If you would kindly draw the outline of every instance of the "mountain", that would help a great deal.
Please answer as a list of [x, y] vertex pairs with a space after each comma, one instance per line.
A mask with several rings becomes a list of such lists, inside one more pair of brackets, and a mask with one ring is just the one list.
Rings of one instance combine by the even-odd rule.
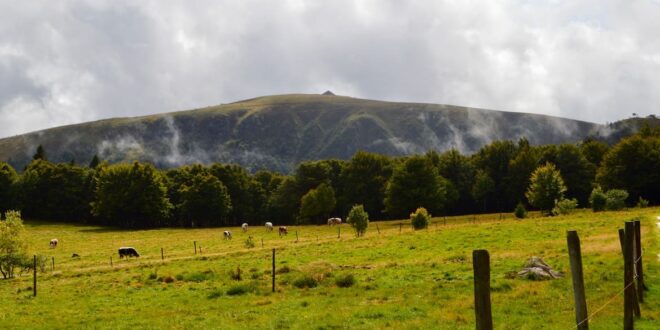
[[329, 91], [321, 95], [295, 94], [262, 97], [200, 109], [139, 117], [110, 119], [59, 127], [7, 138], [0, 139], [0, 161], [8, 161], [19, 170], [29, 162], [38, 145], [43, 145], [50, 160], [56, 162], [75, 161], [86, 165], [95, 154], [110, 162], [117, 162], [137, 160], [150, 162], [164, 168], [193, 163], [238, 163], [253, 171], [264, 168], [289, 173], [300, 161], [331, 158], [349, 159], [358, 149], [390, 155], [404, 155], [435, 150], [442, 151], [455, 148], [465, 153], [471, 153], [493, 140], [526, 138], [533, 144], [575, 142], [590, 136], [610, 134], [613, 129], [604, 125], [543, 115], [497, 111], [446, 105], [376, 101], [334, 95]]

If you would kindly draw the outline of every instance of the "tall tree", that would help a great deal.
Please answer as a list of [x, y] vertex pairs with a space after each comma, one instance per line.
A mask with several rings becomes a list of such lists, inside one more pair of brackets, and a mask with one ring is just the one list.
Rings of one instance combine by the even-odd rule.
[[341, 182], [337, 198], [340, 205], [339, 214], [346, 214], [351, 206], [358, 204], [363, 205], [364, 209], [376, 219], [381, 219], [385, 216], [383, 212], [385, 208], [384, 203], [386, 186], [388, 181], [391, 176], [392, 170], [390, 159], [387, 156], [360, 151], [357, 152], [343, 169], [340, 175]]
[[46, 161], [47, 160], [47, 156], [45, 150], [42, 145], [39, 145], [37, 148], [36, 152], [33, 156], [33, 160], [42, 160]]
[[151, 165], [136, 162], [132, 164], [119, 164], [106, 167], [101, 169], [97, 176], [96, 189], [96, 199], [93, 203], [93, 213], [104, 220], [106, 224], [128, 228], [145, 228], [162, 226], [167, 220], [173, 207], [167, 198], [167, 190], [164, 177], [161, 173]]
[[394, 217], [406, 217], [420, 206], [427, 208], [433, 213], [441, 213], [446, 205], [447, 191], [448, 182], [438, 174], [437, 170], [429, 159], [421, 156], [414, 156], [409, 158], [401, 165], [396, 167], [386, 189], [386, 193], [385, 204], [387, 212]]
[[438, 156], [436, 166], [440, 175], [451, 183], [451, 189], [455, 189], [457, 197], [456, 201], [451, 209], [456, 213], [473, 211], [474, 206], [474, 201], [471, 192], [475, 179], [475, 169], [469, 158], [463, 155], [455, 148], [443, 153]]
[[324, 222], [330, 215], [334, 209], [336, 202], [334, 189], [327, 184], [323, 183], [316, 188], [311, 190], [302, 197], [300, 210], [298, 219], [299, 223], [308, 224], [310, 223], [315, 224], [323, 224]]
[[253, 185], [259, 185], [254, 181], [246, 170], [240, 166], [235, 164], [229, 165], [215, 163], [210, 168], [210, 173], [216, 177], [227, 187], [231, 200], [232, 209], [229, 215], [232, 225], [239, 225], [244, 222], [249, 222], [259, 214], [255, 208], [255, 197], [252, 193], [254, 189]]
[[231, 209], [231, 200], [227, 188], [214, 176], [204, 172], [195, 174], [191, 179], [190, 182], [185, 184], [180, 188], [181, 202], [178, 206], [184, 226], [195, 227], [202, 227], [228, 225], [227, 216]]
[[94, 169], [100, 164], [100, 160], [98, 156], [98, 155], [95, 154], [90, 162], [88, 167], [92, 169]]
[[12, 166], [7, 163], [0, 162], [0, 215], [6, 211], [15, 207], [15, 202], [16, 200], [14, 196], [16, 189], [16, 183], [18, 180], [18, 176], [16, 172]]
[[518, 201], [509, 199], [507, 183], [507, 179], [509, 172], [509, 166], [510, 162], [515, 156], [517, 152], [517, 146], [511, 141], [495, 141], [479, 150], [473, 157], [474, 163], [478, 169], [484, 171], [493, 182], [493, 193], [488, 195], [488, 205], [493, 205], [488, 209], [491, 211], [508, 211], [512, 209]]
[[526, 193], [526, 196], [531, 204], [539, 209], [546, 214], [549, 214], [554, 206], [556, 201], [562, 199], [566, 190], [566, 187], [559, 171], [552, 163], [546, 163], [546, 164], [537, 168], [531, 175], [529, 188]]

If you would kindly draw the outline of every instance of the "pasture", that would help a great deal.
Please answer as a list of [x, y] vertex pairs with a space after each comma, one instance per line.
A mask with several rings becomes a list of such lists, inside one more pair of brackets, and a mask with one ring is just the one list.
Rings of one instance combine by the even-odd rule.
[[[593, 213], [585, 209], [568, 216], [516, 220], [509, 213], [501, 220], [497, 214], [440, 218], [435, 218], [427, 230], [413, 231], [408, 221], [371, 222], [365, 237], [356, 238], [350, 226], [343, 223], [339, 239], [336, 226], [289, 226], [289, 235], [280, 239], [276, 230], [267, 233], [262, 225], [251, 224], [246, 234], [239, 228], [128, 230], [81, 225], [26, 222], [31, 252], [49, 257], [46, 272], [39, 274], [38, 297], [32, 297], [32, 274], [25, 274], [15, 279], [0, 281], [0, 328], [103, 328], [122, 329], [143, 328], [367, 329], [378, 328], [411, 329], [474, 329], [472, 249], [487, 249], [491, 256], [491, 294], [494, 326], [499, 329], [571, 329], [574, 325], [573, 295], [566, 241], [566, 230], [577, 230], [581, 240], [589, 314], [604, 306], [589, 323], [595, 329], [621, 329], [623, 313], [623, 296], [615, 296], [623, 287], [623, 264], [617, 232], [627, 220], [641, 219], [646, 282], [650, 289], [642, 306], [642, 318], [634, 324], [640, 329], [660, 328], [660, 273], [657, 217], [660, 207], [613, 212]], [[533, 281], [510, 277], [532, 256], [540, 256], [554, 269], [566, 273], [566, 277], [550, 281]], [[133, 246], [140, 252], [141, 258], [118, 260], [117, 249], [121, 246]], [[276, 248], [277, 292], [271, 293], [271, 248]], [[224, 230], [232, 230], [233, 240], [223, 240]], [[59, 239], [58, 248], [48, 249], [51, 238]], [[254, 248], [246, 247], [247, 236], [253, 236]], [[50, 257], [55, 257], [55, 270], [50, 271]], [[201, 251], [193, 252], [193, 241]], [[81, 258], [70, 258], [73, 253], [79, 254]], [[161, 261], [161, 247], [166, 260]], [[236, 279], [239, 266], [241, 280]]]

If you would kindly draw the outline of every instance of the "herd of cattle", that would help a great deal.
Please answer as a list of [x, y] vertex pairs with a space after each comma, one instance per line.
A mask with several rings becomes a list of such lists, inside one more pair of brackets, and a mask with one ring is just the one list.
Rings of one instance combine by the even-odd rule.
[[[138, 257], [140, 256], [136, 249], [132, 247], [120, 247], [118, 251], [120, 259], [124, 258], [133, 257]], [[334, 217], [327, 220], [327, 224], [331, 226], [338, 225], [342, 225], [342, 219]], [[278, 231], [280, 237], [288, 234], [288, 230], [286, 226], [279, 226]], [[223, 232], [224, 240], [232, 240], [232, 232], [228, 230]], [[58, 239], [55, 238], [50, 241], [49, 248], [53, 249], [57, 247], [58, 243]], [[266, 231], [273, 231], [273, 224], [270, 222], [266, 222], [265, 227]], [[244, 223], [241, 225], [241, 229], [244, 233], [248, 231], [248, 223]], [[78, 257], [80, 256], [74, 253], [72, 257]]]

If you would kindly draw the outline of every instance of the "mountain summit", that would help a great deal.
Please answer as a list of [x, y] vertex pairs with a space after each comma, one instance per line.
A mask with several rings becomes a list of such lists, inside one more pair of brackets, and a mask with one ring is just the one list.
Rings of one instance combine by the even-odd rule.
[[112, 162], [137, 160], [151, 162], [161, 167], [170, 167], [193, 163], [208, 163], [212, 162], [237, 163], [251, 170], [266, 169], [289, 172], [301, 161], [330, 158], [348, 159], [357, 151], [362, 150], [390, 155], [405, 155], [433, 150], [442, 151], [454, 148], [469, 154], [493, 140], [526, 138], [533, 144], [575, 142], [603, 130], [604, 126], [592, 123], [543, 115], [497, 111], [446, 105], [375, 101], [335, 95], [328, 91], [320, 95], [297, 94], [260, 97], [228, 104], [193, 110], [130, 118], [117, 118], [54, 128], [13, 137], [0, 139], [0, 161], [8, 161], [19, 169], [29, 162], [38, 145], [43, 145], [51, 161], [87, 163], [96, 154], [103, 159]]

